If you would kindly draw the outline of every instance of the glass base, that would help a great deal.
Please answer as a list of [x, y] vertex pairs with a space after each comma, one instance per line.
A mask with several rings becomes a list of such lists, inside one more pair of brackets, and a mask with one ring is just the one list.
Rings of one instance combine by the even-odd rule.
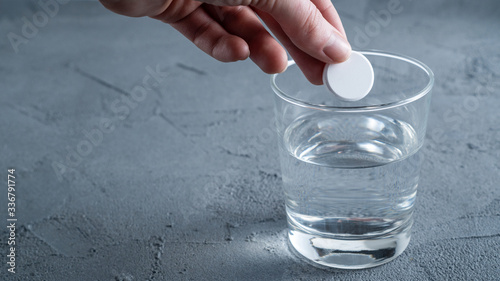
[[288, 235], [290, 248], [298, 257], [315, 266], [322, 268], [355, 269], [363, 269], [378, 266], [386, 263], [394, 259], [398, 256], [405, 250], [409, 243], [411, 235], [410, 232], [412, 224], [394, 233], [368, 239], [360, 239], [354, 240], [338, 239], [305, 233], [299, 230], [293, 229], [289, 229]]

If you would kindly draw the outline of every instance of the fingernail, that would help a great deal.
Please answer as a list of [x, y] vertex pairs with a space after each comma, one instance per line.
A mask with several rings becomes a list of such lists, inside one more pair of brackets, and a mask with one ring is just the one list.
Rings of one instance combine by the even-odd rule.
[[328, 57], [332, 60], [331, 63], [339, 63], [344, 61], [348, 59], [350, 55], [351, 51], [351, 47], [349, 43], [343, 37], [336, 33], [333, 33], [328, 43], [324, 48], [323, 51], [327, 57]]
[[280, 71], [277, 73], [283, 73], [287, 70], [288, 66], [289, 65], [285, 65], [285, 67]]
[[278, 73], [282, 73], [286, 71], [290, 63], [289, 58], [288, 60], [288, 55], [286, 53], [286, 51], [283, 56], [283, 59], [285, 60], [281, 60], [287, 62], [284, 64], [284, 68]]

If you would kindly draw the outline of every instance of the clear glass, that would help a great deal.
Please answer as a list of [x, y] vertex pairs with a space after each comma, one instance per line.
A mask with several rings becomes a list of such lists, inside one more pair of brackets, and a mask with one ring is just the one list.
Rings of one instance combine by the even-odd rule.
[[275, 110], [276, 124], [289, 230], [289, 244], [292, 251], [314, 265], [347, 269], [356, 269], [372, 267], [388, 262], [402, 253], [409, 243], [413, 210], [422, 160], [418, 152], [423, 145], [433, 83], [433, 73], [426, 65], [408, 57], [376, 51], [361, 51], [373, 65], [375, 76], [374, 86], [369, 94], [360, 101], [348, 102], [339, 100], [323, 86], [314, 86], [308, 82], [292, 60], [284, 73], [271, 76], [271, 84], [275, 94]]

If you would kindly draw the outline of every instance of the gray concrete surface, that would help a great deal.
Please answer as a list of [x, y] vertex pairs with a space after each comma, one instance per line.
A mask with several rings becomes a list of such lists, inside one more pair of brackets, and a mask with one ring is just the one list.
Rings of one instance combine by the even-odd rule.
[[[500, 1], [401, 1], [401, 13], [393, 14], [387, 22], [377, 21], [372, 12], [387, 10], [389, 1], [340, 1], [335, 1], [354, 48], [373, 48], [406, 54], [427, 63], [436, 73], [436, 81], [424, 153], [426, 158], [419, 188], [412, 242], [396, 261], [373, 269], [353, 271], [325, 271], [300, 262], [287, 249], [284, 210], [277, 150], [270, 122], [272, 118], [272, 95], [266, 75], [250, 62], [220, 63], [205, 55], [167, 25], [146, 18], [134, 19], [115, 15], [94, 2], [73, 2], [59, 5], [59, 10], [45, 20], [36, 1], [0, 1], [0, 175], [2, 180], [0, 208], [3, 224], [7, 226], [7, 168], [16, 168], [16, 274], [7, 273], [8, 229], [1, 227], [0, 238], [2, 257], [0, 280], [499, 280], [500, 272], [500, 98]], [[161, 84], [141, 92], [142, 80], [156, 70], [151, 82]], [[11, 32], [20, 36], [16, 53], [8, 38]], [[38, 16], [36, 30], [23, 26], [33, 22], [33, 15]]]

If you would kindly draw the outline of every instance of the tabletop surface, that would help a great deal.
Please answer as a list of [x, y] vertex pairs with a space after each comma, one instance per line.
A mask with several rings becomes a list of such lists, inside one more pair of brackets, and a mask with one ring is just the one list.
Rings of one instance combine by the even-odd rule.
[[[434, 71], [436, 79], [425, 145], [422, 149], [424, 160], [415, 211], [412, 240], [404, 253], [394, 261], [373, 269], [350, 271], [318, 269], [300, 261], [287, 249], [286, 222], [276, 141], [272, 125], [273, 99], [268, 77], [249, 61], [228, 64], [218, 62], [203, 53], [168, 25], [148, 18], [128, 18], [111, 13], [96, 2], [55, 2], [57, 7], [43, 9], [37, 1], [0, 1], [0, 176], [7, 180], [8, 168], [15, 168], [16, 274], [7, 272], [8, 229], [3, 227], [0, 234], [2, 253], [1, 280], [494, 280], [500, 273], [500, 67], [500, 1], [347, 1], [334, 1], [354, 49], [378, 49], [408, 55], [425, 63]], [[7, 226], [7, 182], [3, 181], [0, 205], [3, 222]], [[389, 5], [397, 5], [396, 13]]]

